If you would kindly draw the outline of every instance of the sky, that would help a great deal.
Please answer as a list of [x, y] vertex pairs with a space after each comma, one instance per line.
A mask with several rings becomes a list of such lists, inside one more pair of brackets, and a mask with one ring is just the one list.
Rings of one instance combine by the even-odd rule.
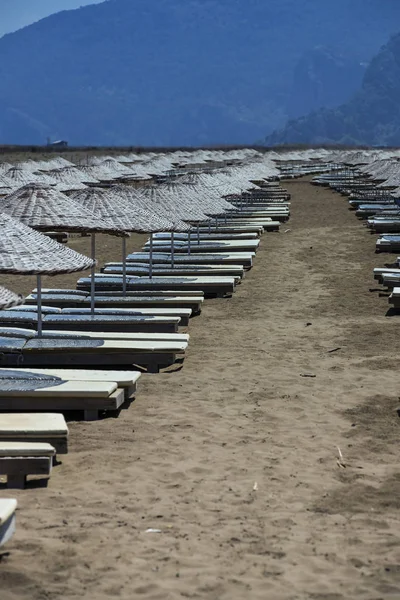
[[84, 5], [100, 3], [105, 0], [0, 0], [0, 37], [5, 34], [21, 28], [49, 15], [63, 10], [74, 9]]

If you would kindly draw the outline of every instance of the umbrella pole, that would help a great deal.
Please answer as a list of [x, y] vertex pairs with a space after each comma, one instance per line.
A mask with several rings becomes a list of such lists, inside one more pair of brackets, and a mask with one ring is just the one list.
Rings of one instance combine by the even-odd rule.
[[197, 244], [200, 245], [200, 227], [198, 223], [197, 226]]
[[171, 232], [171, 267], [173, 270], [174, 266], [174, 232]]
[[37, 275], [37, 307], [38, 311], [37, 324], [37, 334], [40, 339], [42, 336], [42, 292], [41, 275]]
[[[95, 265], [94, 263], [91, 269], [91, 314], [93, 317], [95, 310]], [[91, 255], [93, 260], [95, 260], [95, 233], [91, 233]]]
[[208, 233], [211, 234], [211, 220], [209, 220], [208, 223]]
[[153, 233], [151, 233], [150, 236], [149, 258], [149, 278], [152, 279], [153, 263]]
[[218, 231], [218, 218], [217, 216], [215, 220], [216, 228]]
[[188, 254], [190, 257], [191, 251], [191, 230], [189, 230], [188, 235]]
[[126, 239], [124, 236], [122, 239], [122, 250], [123, 258], [122, 256], [123, 262], [123, 296], [126, 296], [127, 286], [127, 275], [126, 254]]
[[227, 225], [227, 214], [225, 211], [224, 215], [225, 221], [225, 225]]

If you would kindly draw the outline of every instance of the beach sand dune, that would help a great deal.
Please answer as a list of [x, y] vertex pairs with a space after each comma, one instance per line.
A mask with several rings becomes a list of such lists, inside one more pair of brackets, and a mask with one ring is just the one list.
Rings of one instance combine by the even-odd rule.
[[[213, 600], [332, 600], [400, 598], [400, 513], [399, 418], [396, 411], [400, 388], [398, 319], [385, 317], [388, 299], [373, 291], [372, 268], [390, 262], [390, 256], [374, 255], [374, 239], [348, 210], [346, 200], [326, 189], [311, 187], [306, 179], [284, 184], [292, 194], [292, 219], [280, 232], [264, 235], [255, 265], [233, 298], [207, 301], [202, 315], [191, 322], [191, 347], [181, 370], [142, 377], [136, 402], [119, 416], [92, 423], [71, 423], [70, 453], [54, 471], [48, 488], [17, 492], [1, 490], [2, 496], [19, 498], [17, 534], [7, 548], [11, 554], [0, 563], [1, 600], [111, 599], [178, 600], [186, 597]], [[120, 258], [119, 240], [110, 240], [106, 259]], [[17, 292], [16, 278], [1, 279]]]

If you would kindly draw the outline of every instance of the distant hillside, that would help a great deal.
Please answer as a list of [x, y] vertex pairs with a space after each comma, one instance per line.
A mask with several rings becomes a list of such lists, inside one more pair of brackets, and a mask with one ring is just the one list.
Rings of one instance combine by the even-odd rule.
[[[0, 39], [0, 143], [44, 143], [47, 136], [66, 139], [73, 145], [194, 145], [218, 143], [248, 143], [262, 139], [266, 133], [284, 125], [289, 115], [296, 115], [293, 99], [298, 98], [305, 113], [329, 101], [329, 106], [346, 101], [363, 75], [360, 63], [368, 62], [392, 32], [393, 23], [400, 23], [400, 2], [396, 0], [337, 0], [330, 2], [315, 0], [137, 0], [110, 0], [103, 3], [57, 14]], [[299, 76], [311, 63], [315, 73], [305, 81]], [[332, 95], [333, 81], [342, 92]]]
[[353, 57], [334, 52], [325, 47], [318, 47], [305, 53], [299, 60], [294, 70], [292, 89], [287, 104], [288, 118], [296, 118], [323, 107], [328, 108], [336, 107], [347, 101], [360, 87], [367, 65]]
[[304, 143], [341, 143], [357, 145], [363, 144], [396, 146], [400, 145], [400, 34], [393, 36], [389, 42], [371, 62], [364, 76], [361, 88], [350, 101], [333, 110], [319, 110], [305, 117], [290, 121], [284, 129], [273, 134], [267, 138], [267, 144]]

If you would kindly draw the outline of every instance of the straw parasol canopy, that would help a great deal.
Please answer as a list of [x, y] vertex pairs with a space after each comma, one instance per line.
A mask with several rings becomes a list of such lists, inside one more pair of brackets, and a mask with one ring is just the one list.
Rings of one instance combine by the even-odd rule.
[[24, 300], [23, 296], [16, 294], [4, 287], [0, 285], [0, 310], [12, 308], [23, 304]]
[[[123, 226], [126, 230], [141, 233], [150, 233], [151, 248], [150, 257], [150, 276], [152, 276], [152, 249], [153, 233], [159, 231], [186, 231], [190, 228], [183, 222], [178, 219], [173, 219], [170, 214], [147, 209], [143, 204], [140, 206], [134, 195], [128, 191], [125, 186], [115, 186], [108, 188], [92, 188], [79, 192], [74, 193], [73, 197], [81, 204], [92, 211], [102, 216], [104, 220], [119, 226]], [[123, 273], [123, 294], [126, 294], [126, 244], [123, 238], [122, 251]]]
[[136, 196], [124, 186], [113, 186], [109, 188], [100, 188], [92, 187], [85, 190], [74, 192], [71, 196], [76, 202], [97, 215], [101, 216], [104, 221], [112, 223], [116, 227], [123, 228], [127, 231], [132, 231], [140, 233], [152, 233], [160, 231], [187, 231], [190, 227], [172, 215], [162, 211], [157, 212], [157, 207], [146, 208], [144, 203], [135, 202]]
[[25, 225], [17, 220], [4, 213], [0, 213], [0, 227], [1, 231], [0, 242], [0, 274], [20, 274], [31, 275], [35, 274], [46, 275], [53, 275], [71, 273], [91, 269], [95, 264], [93, 260], [62, 245]]
[[92, 212], [73, 199], [45, 184], [28, 184], [0, 200], [0, 211], [6, 213], [14, 218], [19, 220], [29, 227], [43, 231], [53, 231], [57, 230], [73, 232], [91, 232], [108, 233], [114, 235], [128, 235], [119, 227], [114, 225], [109, 221], [107, 222], [98, 217]]
[[68, 166], [49, 170], [47, 173], [55, 180], [60, 184], [66, 185], [70, 186], [70, 189], [82, 189], [83, 184], [94, 184], [99, 183], [99, 181], [87, 175], [76, 166]]
[[0, 237], [0, 273], [9, 273], [30, 275], [37, 274], [38, 302], [38, 336], [42, 335], [41, 282], [41, 275], [53, 275], [71, 273], [86, 270], [90, 268], [94, 271], [96, 261], [74, 251], [28, 227], [21, 222], [4, 213], [0, 213], [0, 229], [2, 233]]
[[11, 168], [7, 171], [2, 174], [5, 182], [7, 182], [12, 189], [16, 189], [26, 184], [35, 182], [39, 183], [41, 178], [34, 174], [30, 171], [16, 166]]

